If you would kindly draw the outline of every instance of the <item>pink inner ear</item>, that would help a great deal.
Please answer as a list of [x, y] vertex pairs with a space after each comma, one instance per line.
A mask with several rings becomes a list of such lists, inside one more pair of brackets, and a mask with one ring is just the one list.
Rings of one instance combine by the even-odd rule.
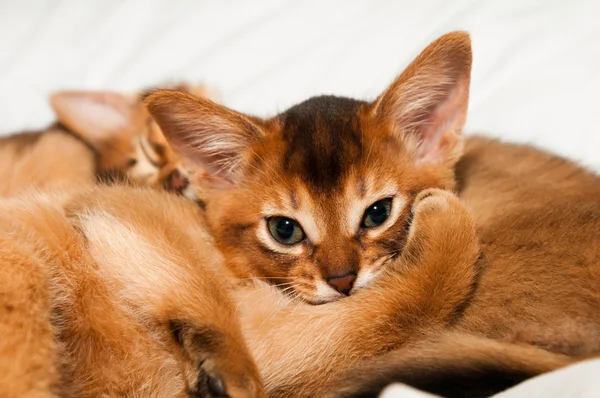
[[451, 137], [460, 134], [466, 113], [465, 86], [464, 80], [456, 83], [444, 101], [432, 110], [430, 115], [417, 129], [416, 133], [421, 141], [417, 151], [417, 163], [437, 163], [443, 160], [448, 151], [457, 141]]
[[134, 121], [133, 102], [128, 98], [118, 93], [106, 92], [96, 92], [74, 91], [57, 93], [52, 97], [51, 102], [59, 120], [76, 133], [93, 144], [112, 138], [116, 132], [117, 133], [129, 127]]
[[[228, 188], [233, 186], [233, 182], [230, 178], [231, 171], [236, 165], [236, 159], [240, 156], [226, 146], [227, 141], [214, 139], [220, 135], [227, 137], [227, 132], [219, 132], [219, 126], [215, 126], [215, 130], [211, 131], [206, 131], [198, 130], [199, 125], [194, 133], [188, 134], [180, 133], [179, 135], [175, 133], [168, 135], [169, 142], [173, 149], [181, 156], [187, 159], [189, 165], [197, 172], [201, 182], [206, 183], [210, 186], [216, 188]], [[214, 142], [220, 142], [222, 145], [215, 145]]]

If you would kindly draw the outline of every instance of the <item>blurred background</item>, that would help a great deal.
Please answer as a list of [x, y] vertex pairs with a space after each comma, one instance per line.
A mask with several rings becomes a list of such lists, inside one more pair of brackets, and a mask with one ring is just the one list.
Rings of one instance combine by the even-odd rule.
[[451, 30], [468, 30], [473, 37], [474, 59], [470, 111], [466, 132], [490, 135], [513, 141], [531, 143], [577, 160], [600, 171], [600, 133], [596, 116], [600, 114], [600, 0], [513, 0], [493, 1], [471, 0], [331, 0], [297, 1], [103, 0], [0, 0], [0, 135], [28, 128], [41, 128], [54, 119], [46, 99], [54, 89], [134, 90], [172, 81], [204, 82], [216, 89], [225, 105], [260, 116], [271, 115], [310, 96], [325, 93], [371, 99], [381, 92], [420, 50], [436, 37]]

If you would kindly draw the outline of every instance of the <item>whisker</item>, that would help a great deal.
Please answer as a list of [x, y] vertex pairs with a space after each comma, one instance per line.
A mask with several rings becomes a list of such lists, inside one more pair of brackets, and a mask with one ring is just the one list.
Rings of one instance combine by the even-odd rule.
[[258, 287], [260, 288], [254, 289], [240, 300], [239, 300], [235, 310], [235, 314], [237, 315], [239, 310], [239, 308], [245, 301], [247, 299], [251, 296], [255, 294], [263, 291], [266, 289], [271, 289], [272, 287], [271, 285], [267, 285], [266, 286], [262, 286]]
[[255, 280], [272, 279], [294, 279], [294, 277], [261, 277], [255, 276], [253, 277], [241, 278], [237, 278], [237, 280]]
[[[281, 303], [277, 309], [269, 314], [261, 323], [259, 327], [262, 326], [265, 322], [270, 321], [274, 318], [276, 314], [280, 313], [283, 310], [289, 308], [286, 304], [281, 305]], [[294, 288], [298, 285], [294, 285], [282, 290], [282, 293]], [[293, 295], [294, 293], [297, 295], [299, 294], [296, 292], [292, 292]], [[291, 295], [289, 294], [285, 294], [289, 297]]]
[[288, 291], [297, 287], [297, 285], [293, 285], [291, 286], [290, 286], [286, 288], [281, 290], [281, 293], [284, 293]]

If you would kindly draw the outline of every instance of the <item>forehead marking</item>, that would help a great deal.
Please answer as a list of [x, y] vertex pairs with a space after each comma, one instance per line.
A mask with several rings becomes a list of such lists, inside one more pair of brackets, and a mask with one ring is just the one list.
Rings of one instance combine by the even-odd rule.
[[365, 184], [364, 177], [361, 176], [358, 182], [358, 186], [357, 184], [359, 196], [363, 199], [366, 193], [366, 189]]
[[291, 205], [294, 210], [298, 210], [299, 205], [298, 201], [299, 203], [298, 195], [295, 189], [291, 188], [290, 189], [290, 201]]

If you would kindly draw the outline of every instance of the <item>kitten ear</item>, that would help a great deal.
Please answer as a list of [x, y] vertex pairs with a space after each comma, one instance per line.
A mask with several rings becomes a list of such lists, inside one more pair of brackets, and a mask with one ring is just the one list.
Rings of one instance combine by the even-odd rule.
[[214, 187], [224, 187], [238, 182], [241, 177], [241, 170], [247, 149], [254, 141], [264, 136], [264, 132], [246, 116], [215, 103], [206, 98], [198, 97], [187, 93], [170, 90], [157, 90], [145, 97], [144, 102], [148, 110], [162, 130], [169, 143], [178, 154], [209, 174], [207, 180]]
[[67, 127], [74, 133], [98, 149], [104, 143], [113, 138], [134, 123], [136, 114], [135, 109], [135, 99], [119, 93], [113, 92], [71, 91], [61, 91], [52, 95], [50, 101], [59, 121]]
[[406, 144], [414, 146], [415, 160], [418, 164], [429, 163], [456, 162], [462, 154], [461, 130], [465, 122], [468, 104], [470, 76], [472, 57], [470, 37], [466, 32], [451, 32], [437, 39], [426, 48], [373, 104], [376, 118], [389, 126]]

